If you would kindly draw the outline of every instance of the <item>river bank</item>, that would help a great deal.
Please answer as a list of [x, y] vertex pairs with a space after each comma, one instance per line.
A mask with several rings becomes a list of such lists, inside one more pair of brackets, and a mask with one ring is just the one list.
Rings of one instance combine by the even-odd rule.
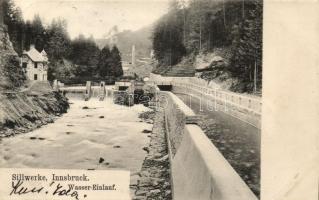
[[13, 136], [17, 134], [29, 132], [49, 123], [54, 122], [58, 117], [67, 112], [69, 105], [67, 98], [52, 89], [48, 82], [40, 82], [33, 84], [30, 88], [19, 91], [3, 91], [0, 95], [1, 102], [0, 105], [0, 138], [5, 137]]
[[144, 115], [144, 121], [154, 121], [152, 132], [146, 133], [150, 138], [150, 142], [148, 147], [143, 149], [148, 153], [143, 163], [141, 171], [137, 173], [137, 177], [134, 183], [131, 183], [131, 188], [134, 192], [132, 196], [133, 196], [133, 200], [144, 200], [148, 199], [165, 200], [172, 200], [172, 195], [170, 179], [170, 167], [168, 153], [168, 149], [166, 141], [165, 131], [164, 124], [164, 115], [163, 110], [160, 108], [155, 112], [148, 113]]

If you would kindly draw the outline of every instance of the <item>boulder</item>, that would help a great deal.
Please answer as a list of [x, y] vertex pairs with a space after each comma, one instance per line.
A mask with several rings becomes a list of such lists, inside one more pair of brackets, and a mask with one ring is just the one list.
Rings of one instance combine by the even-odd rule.
[[226, 66], [227, 63], [224, 58], [219, 55], [217, 55], [214, 53], [208, 53], [210, 54], [201, 55], [197, 56], [195, 62], [195, 68], [197, 72], [208, 71], [209, 71], [215, 68], [218, 68]]

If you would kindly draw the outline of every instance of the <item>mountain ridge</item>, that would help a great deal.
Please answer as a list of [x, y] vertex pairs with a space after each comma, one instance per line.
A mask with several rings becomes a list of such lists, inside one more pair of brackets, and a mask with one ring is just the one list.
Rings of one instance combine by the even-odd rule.
[[[128, 30], [124, 30], [114, 35], [116, 38], [117, 36], [117, 41], [116, 45], [120, 51], [121, 52], [122, 60], [127, 62], [131, 62], [131, 56], [132, 46], [135, 45], [136, 53], [136, 59], [145, 58], [145, 57], [149, 58], [150, 56], [151, 51], [152, 47], [152, 40], [151, 40], [153, 29], [155, 25], [151, 24], [135, 31]], [[101, 39], [95, 39], [95, 41], [99, 48], [101, 49], [106, 45], [110, 45], [111, 43], [110, 38], [103, 39], [99, 38]]]

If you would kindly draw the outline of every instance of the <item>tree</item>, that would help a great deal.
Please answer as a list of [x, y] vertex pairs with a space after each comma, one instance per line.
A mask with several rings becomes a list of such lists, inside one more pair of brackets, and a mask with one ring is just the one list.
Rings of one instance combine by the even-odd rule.
[[111, 64], [112, 72], [113, 76], [118, 77], [122, 76], [123, 75], [123, 71], [121, 62], [121, 58], [120, 53], [117, 47], [115, 46], [113, 46], [111, 52]]
[[9, 36], [14, 48], [17, 53], [21, 54], [23, 50], [23, 43], [24, 27], [24, 23], [21, 10], [17, 7], [16, 6], [12, 0], [4, 0], [6, 1], [2, 2], [4, 18], [4, 23], [7, 25], [8, 29]]
[[99, 76], [103, 78], [109, 76], [111, 76], [111, 52], [108, 46], [105, 46], [101, 51], [101, 53], [100, 53], [97, 67]]
[[39, 15], [35, 15], [33, 20], [32, 23], [32, 44], [34, 44], [36, 49], [41, 52], [44, 49], [46, 37], [46, 31], [42, 23], [41, 19]]
[[[186, 54], [186, 50], [183, 43], [184, 38], [183, 35], [184, 17], [182, 11], [175, 7], [170, 9], [170, 12], [161, 19], [158, 23], [154, 30], [153, 35], [153, 46], [155, 57], [159, 62], [163, 66], [171, 66], [176, 64], [181, 61], [181, 58]], [[174, 2], [172, 5], [177, 6]]]
[[47, 51], [48, 55], [51, 60], [56, 60], [60, 59], [69, 55], [70, 51], [70, 41], [71, 43], [67, 30], [67, 25], [66, 21], [61, 19], [56, 19], [58, 20], [53, 20], [51, 24], [48, 28], [48, 41], [45, 47]]
[[251, 91], [254, 89], [255, 91], [257, 87], [261, 88], [262, 69], [261, 71], [262, 59], [262, 6], [261, 1], [257, 0], [252, 1], [245, 3], [245, 8], [249, 8], [250, 12], [245, 14], [245, 20], [241, 22], [238, 26], [234, 28], [234, 38], [232, 46], [232, 51], [231, 66], [230, 70], [234, 76], [239, 78], [245, 82], [250, 83], [245, 90]]

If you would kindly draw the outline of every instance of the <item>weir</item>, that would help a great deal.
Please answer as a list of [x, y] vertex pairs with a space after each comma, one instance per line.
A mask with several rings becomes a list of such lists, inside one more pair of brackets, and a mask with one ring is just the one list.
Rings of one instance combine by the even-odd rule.
[[85, 97], [85, 101], [87, 101], [91, 98], [92, 92], [92, 87], [91, 89], [92, 86], [91, 81], [87, 81], [86, 84]]
[[106, 95], [105, 82], [102, 81], [100, 84], [99, 95], [99, 100], [102, 101], [103, 101]]
[[90, 100], [92, 98], [97, 98], [101, 101], [102, 101], [107, 97], [113, 97], [114, 92], [111, 85], [107, 87], [104, 81], [101, 81], [98, 86], [93, 86], [93, 84], [89, 81], [87, 81], [86, 86], [70, 86], [58, 85], [59, 81], [54, 81], [54, 89], [61, 92], [65, 95], [67, 94], [69, 96], [74, 96], [82, 98], [86, 101]]

